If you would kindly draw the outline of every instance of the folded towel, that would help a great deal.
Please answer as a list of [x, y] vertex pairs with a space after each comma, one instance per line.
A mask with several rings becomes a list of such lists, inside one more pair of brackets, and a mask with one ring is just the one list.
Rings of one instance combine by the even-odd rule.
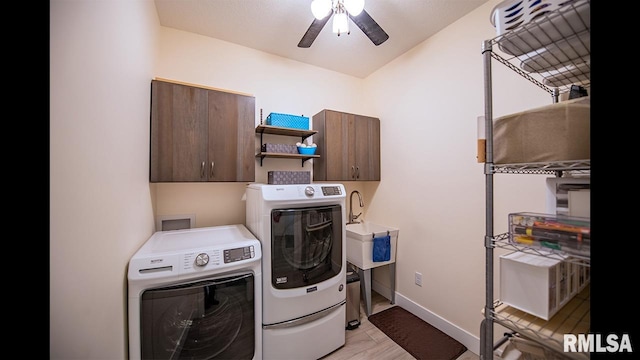
[[381, 262], [390, 260], [390, 255], [391, 251], [390, 246], [390, 234], [382, 237], [375, 237], [373, 240], [373, 262]]

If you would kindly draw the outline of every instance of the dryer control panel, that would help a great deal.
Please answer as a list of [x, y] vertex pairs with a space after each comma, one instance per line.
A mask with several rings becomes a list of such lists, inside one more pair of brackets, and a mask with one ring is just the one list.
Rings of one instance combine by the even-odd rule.
[[255, 256], [255, 250], [254, 246], [246, 246], [244, 247], [236, 248], [232, 249], [228, 249], [224, 250], [224, 263], [228, 263], [233, 262], [244, 260], [251, 259]]

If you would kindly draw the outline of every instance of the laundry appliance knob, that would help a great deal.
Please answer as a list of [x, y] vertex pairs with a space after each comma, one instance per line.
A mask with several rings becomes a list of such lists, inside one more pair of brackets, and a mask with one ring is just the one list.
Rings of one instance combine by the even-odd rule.
[[203, 266], [207, 265], [209, 261], [209, 257], [208, 254], [204, 253], [201, 253], [196, 256], [195, 263], [196, 266]]
[[314, 195], [315, 191], [313, 187], [311, 186], [307, 186], [305, 189], [305, 195], [312, 197]]

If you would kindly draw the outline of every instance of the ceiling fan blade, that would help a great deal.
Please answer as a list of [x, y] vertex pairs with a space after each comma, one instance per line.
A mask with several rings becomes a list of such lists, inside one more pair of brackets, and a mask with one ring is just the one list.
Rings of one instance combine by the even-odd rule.
[[387, 40], [390, 37], [364, 9], [360, 14], [356, 16], [349, 15], [350, 19], [356, 24], [373, 43], [377, 46], [381, 44]]
[[333, 13], [333, 11], [324, 18], [320, 20], [314, 19], [312, 23], [303, 36], [298, 45], [298, 47], [309, 48], [315, 40], [328, 21]]

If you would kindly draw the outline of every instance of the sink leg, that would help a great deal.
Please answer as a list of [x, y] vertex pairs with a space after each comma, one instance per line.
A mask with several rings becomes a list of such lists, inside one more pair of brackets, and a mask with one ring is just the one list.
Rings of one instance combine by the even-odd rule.
[[390, 304], [395, 304], [395, 280], [396, 266], [395, 262], [389, 264], [390, 282], [391, 297], [391, 301]]
[[371, 269], [362, 270], [364, 269], [359, 269], [358, 273], [359, 273], [361, 289], [362, 295], [364, 299], [365, 303], [365, 308], [366, 316], [369, 317], [372, 311], [371, 306]]

